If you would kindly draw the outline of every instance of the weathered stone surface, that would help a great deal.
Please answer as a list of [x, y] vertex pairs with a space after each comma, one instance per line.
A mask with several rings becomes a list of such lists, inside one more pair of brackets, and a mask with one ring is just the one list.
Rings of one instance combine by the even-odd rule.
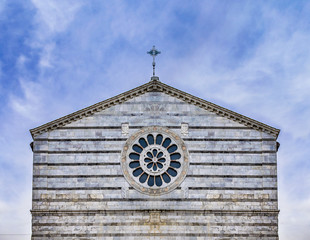
[[[33, 234], [32, 239], [278, 239], [278, 220], [276, 140], [274, 136], [256, 130], [160, 92], [149, 92], [142, 95], [51, 131], [35, 136], [34, 144], [33, 195]], [[122, 150], [127, 138], [144, 126], [166, 126], [183, 139], [189, 152], [189, 169], [186, 177], [179, 187], [167, 194], [156, 196], [150, 196], [136, 191], [124, 178], [120, 162]], [[181, 130], [182, 124], [188, 124], [188, 129]]]

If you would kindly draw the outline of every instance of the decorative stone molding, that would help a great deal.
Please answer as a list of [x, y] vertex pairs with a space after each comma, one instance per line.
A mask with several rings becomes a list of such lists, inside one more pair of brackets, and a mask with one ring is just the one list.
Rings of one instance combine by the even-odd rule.
[[131, 90], [85, 108], [78, 111], [45, 124], [36, 128], [30, 130], [33, 138], [45, 132], [51, 131], [58, 128], [80, 119], [93, 115], [95, 113], [111, 107], [129, 100], [133, 98], [141, 95], [147, 92], [162, 92], [171, 96], [179, 99], [190, 104], [192, 104], [211, 112], [213, 112], [220, 116], [224, 117], [261, 132], [265, 132], [277, 138], [279, 134], [280, 130], [267, 125], [242, 115], [222, 107], [179, 90], [163, 83], [158, 80], [151, 80], [151, 81], [138, 87]]

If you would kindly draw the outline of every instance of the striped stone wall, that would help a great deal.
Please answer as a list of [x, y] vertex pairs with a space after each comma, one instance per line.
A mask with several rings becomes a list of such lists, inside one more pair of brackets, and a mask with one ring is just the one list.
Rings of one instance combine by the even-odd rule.
[[[150, 92], [52, 131], [41, 134], [34, 139], [33, 200], [32, 214], [33, 218], [32, 239], [278, 239], [277, 161], [276, 156], [277, 144], [274, 136], [248, 128], [240, 124], [159, 92]], [[121, 151], [125, 142], [130, 135], [143, 127], [152, 125], [165, 126], [181, 136], [187, 146], [190, 157], [190, 166], [185, 180], [172, 192], [159, 196], [149, 196], [138, 192], [129, 185], [123, 176], [120, 164]], [[181, 123], [188, 123], [189, 127], [188, 134], [181, 134]], [[129, 134], [123, 134], [121, 126], [124, 122], [129, 124]]]

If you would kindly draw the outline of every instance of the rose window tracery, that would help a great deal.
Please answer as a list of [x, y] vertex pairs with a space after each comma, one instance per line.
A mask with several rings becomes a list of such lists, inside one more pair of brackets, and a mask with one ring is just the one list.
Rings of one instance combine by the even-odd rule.
[[124, 148], [122, 156], [122, 166], [124, 174], [129, 183], [134, 186], [138, 190], [146, 193], [155, 194], [161, 194], [172, 190], [184, 179], [188, 166], [188, 154], [184, 143], [179, 136], [167, 129], [166, 128], [154, 126], [145, 128], [130, 137], [127, 141]]

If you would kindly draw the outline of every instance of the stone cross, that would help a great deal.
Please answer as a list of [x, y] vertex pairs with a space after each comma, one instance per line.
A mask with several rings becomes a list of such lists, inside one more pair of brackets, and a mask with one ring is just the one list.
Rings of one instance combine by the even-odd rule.
[[155, 76], [155, 58], [158, 54], [162, 53], [156, 49], [154, 45], [151, 50], [146, 53], [149, 54], [153, 57], [153, 64], [152, 62], [153, 68], [153, 76]]

